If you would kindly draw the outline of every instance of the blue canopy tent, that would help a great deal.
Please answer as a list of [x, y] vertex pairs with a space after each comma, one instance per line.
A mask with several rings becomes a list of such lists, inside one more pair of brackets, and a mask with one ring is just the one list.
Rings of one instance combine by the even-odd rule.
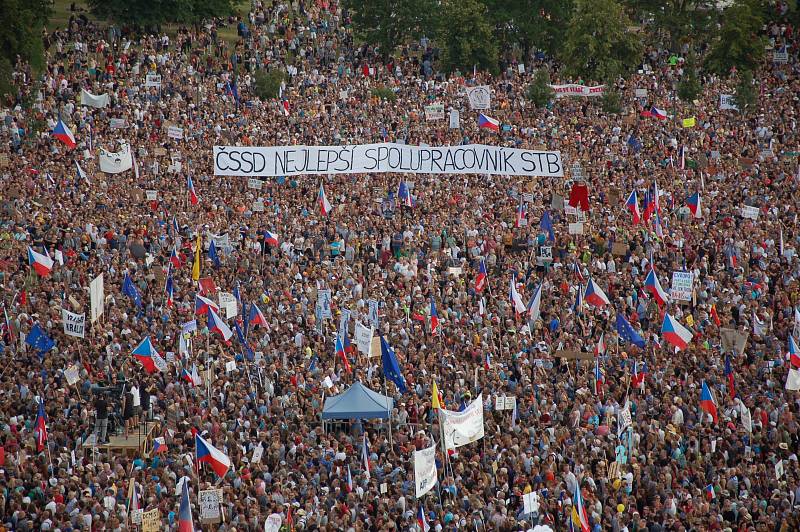
[[366, 388], [361, 382], [356, 382], [347, 390], [341, 394], [326, 398], [324, 404], [322, 415], [322, 420], [384, 419], [388, 419], [393, 406], [393, 399]]

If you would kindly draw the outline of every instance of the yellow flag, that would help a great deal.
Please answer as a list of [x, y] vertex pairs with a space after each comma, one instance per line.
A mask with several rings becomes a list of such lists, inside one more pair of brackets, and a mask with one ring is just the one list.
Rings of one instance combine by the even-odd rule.
[[682, 124], [683, 128], [690, 128], [695, 127], [696, 123], [696, 118], [694, 117], [689, 117], [691, 118], [686, 118], [682, 120]]
[[439, 399], [439, 393], [438, 388], [434, 380], [432, 390], [432, 408], [437, 409], [443, 408], [442, 407], [442, 406]]
[[201, 237], [198, 233], [197, 240], [195, 250], [195, 254], [193, 264], [192, 273], [192, 277], [193, 281], [198, 281], [200, 277], [200, 259]]

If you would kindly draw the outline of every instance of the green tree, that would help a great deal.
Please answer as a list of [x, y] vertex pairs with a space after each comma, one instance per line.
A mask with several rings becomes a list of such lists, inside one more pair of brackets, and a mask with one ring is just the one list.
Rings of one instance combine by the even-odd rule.
[[537, 107], [544, 107], [551, 101], [554, 95], [554, 91], [550, 86], [550, 79], [549, 72], [543, 68], [538, 68], [534, 74], [533, 81], [529, 86], [527, 90], [527, 98]]
[[739, 79], [734, 97], [734, 101], [739, 110], [742, 115], [747, 115], [755, 109], [757, 104], [757, 92], [753, 84], [753, 73], [749, 70], [744, 70], [739, 72]]
[[284, 74], [283, 70], [275, 69], [268, 70], [264, 69], [259, 69], [254, 76], [254, 80], [253, 91], [256, 96], [262, 100], [277, 98], [280, 92], [280, 86], [284, 79]]
[[687, 40], [695, 42], [704, 39], [719, 16], [719, 11], [714, 0], [625, 0], [626, 5], [631, 8], [639, 20], [650, 22], [652, 32], [660, 42], [667, 44], [671, 50], [676, 51], [681, 43]]
[[600, 104], [603, 111], [610, 114], [620, 114], [622, 111], [622, 101], [620, 92], [613, 88], [607, 88], [609, 89], [604, 91], [600, 99]]
[[640, 61], [643, 50], [641, 39], [638, 34], [630, 29], [633, 24], [617, 0], [578, 0], [567, 30], [561, 58], [565, 65], [568, 74], [606, 82], [611, 81], [630, 72]]
[[682, 78], [678, 85], [678, 95], [681, 100], [685, 102], [692, 102], [698, 97], [702, 89], [699, 79], [696, 63], [696, 58], [694, 53], [690, 53], [684, 65], [684, 73]]
[[764, 12], [757, 0], [738, 0], [725, 10], [722, 25], [707, 58], [706, 65], [711, 71], [724, 75], [734, 68], [754, 71], [764, 56], [765, 51], [766, 39], [759, 34], [764, 22]]
[[34, 71], [39, 71], [44, 65], [42, 31], [51, 13], [51, 3], [47, 0], [0, 0], [0, 20], [7, 22], [0, 25], [0, 95], [7, 94], [13, 92], [12, 83], [12, 74], [18, 57], [29, 63]]
[[487, 18], [487, 7], [478, 0], [442, 0], [440, 24], [437, 41], [442, 51], [442, 59], [446, 70], [451, 71], [457, 70], [466, 71], [471, 70], [473, 66], [494, 72], [498, 71], [498, 47], [493, 34], [493, 29]]
[[148, 28], [157, 28], [164, 24], [176, 22], [187, 23], [198, 23], [206, 19], [219, 16], [225, 16], [231, 13], [233, 9], [232, 0], [88, 0], [89, 7], [93, 15], [100, 19], [113, 21], [120, 24]]
[[369, 44], [378, 46], [382, 54], [387, 57], [393, 53], [397, 47], [406, 43], [410, 39], [425, 36], [431, 37], [435, 31], [437, 24], [437, 8], [434, 0], [345, 0], [344, 4], [351, 12], [354, 35]]
[[500, 42], [507, 46], [515, 43], [521, 46], [524, 56], [524, 61], [533, 46], [554, 55], [563, 39], [574, 4], [574, 0], [519, 0], [512, 2], [505, 0], [482, 0], [487, 7], [488, 15]]

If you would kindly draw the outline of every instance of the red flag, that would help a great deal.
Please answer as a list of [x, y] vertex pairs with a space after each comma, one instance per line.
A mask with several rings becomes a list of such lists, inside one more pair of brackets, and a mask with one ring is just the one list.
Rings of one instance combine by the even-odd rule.
[[721, 321], [719, 317], [716, 308], [717, 307], [713, 304], [712, 304], [710, 312], [712, 318], [714, 322], [718, 327], [721, 325]]

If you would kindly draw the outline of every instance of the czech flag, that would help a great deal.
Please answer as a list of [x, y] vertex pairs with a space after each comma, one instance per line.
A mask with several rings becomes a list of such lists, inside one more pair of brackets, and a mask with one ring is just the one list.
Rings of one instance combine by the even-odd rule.
[[251, 303], [250, 310], [248, 318], [249, 325], [253, 326], [260, 325], [266, 327], [268, 326], [267, 321], [261, 310], [257, 306], [255, 303]]
[[540, 317], [541, 294], [542, 284], [540, 284], [537, 288], [527, 306], [528, 319], [533, 322], [537, 321]]
[[500, 128], [500, 122], [495, 119], [480, 113], [478, 117], [478, 128], [487, 128], [499, 132]]
[[718, 420], [718, 412], [716, 403], [705, 381], [702, 382], [700, 401], [700, 409], [705, 412], [710, 414], [712, 417], [715, 424]]
[[343, 342], [341, 341], [341, 337], [337, 334], [335, 345], [335, 354], [341, 357], [345, 369], [347, 373], [351, 373], [352, 371], [348, 358], [347, 358]]
[[645, 380], [647, 373], [647, 366], [645, 361], [640, 365], [635, 361], [633, 374], [631, 379], [631, 383], [634, 388], [641, 388]]
[[625, 205], [628, 210], [630, 210], [633, 216], [633, 223], [638, 224], [641, 218], [641, 213], [639, 207], [638, 200], [638, 196], [636, 190], [633, 190], [626, 201]]
[[733, 399], [736, 397], [735, 385], [734, 376], [731, 365], [729, 355], [725, 355], [724, 368], [724, 373], [727, 379], [728, 389], [730, 398]]
[[602, 289], [590, 278], [583, 296], [584, 300], [589, 304], [597, 307], [601, 307], [610, 303], [609, 299]]
[[491, 357], [489, 353], [486, 353], [484, 364], [485, 370], [489, 371], [491, 368]]
[[279, 245], [279, 241], [277, 235], [266, 230], [264, 232], [264, 237], [266, 244], [276, 247]]
[[649, 188], [645, 192], [643, 200], [643, 210], [641, 216], [645, 223], [647, 223], [655, 209], [655, 206], [652, 200]]
[[606, 344], [604, 340], [604, 333], [602, 333], [595, 347], [594, 354], [597, 357], [605, 355], [606, 351]]
[[214, 301], [204, 297], [196, 293], [195, 300], [195, 314], [199, 316], [204, 315], [208, 313], [210, 309], [212, 309], [218, 312], [219, 311], [219, 307]]
[[158, 437], [154, 438], [153, 449], [153, 454], [158, 454], [167, 452], [167, 446], [165, 442], [165, 437]]
[[208, 308], [208, 326], [209, 332], [216, 332], [220, 334], [225, 342], [228, 343], [233, 334], [232, 330], [227, 325], [218, 315], [214, 308]]
[[527, 208], [524, 202], [522, 194], [520, 198], [516, 212], [515, 223], [514, 227], [517, 228], [521, 227], [524, 225], [523, 221], [526, 221], [527, 217]]
[[188, 489], [188, 480], [184, 480], [182, 488], [182, 491], [179, 509], [178, 523], [179, 525], [178, 532], [194, 532], [193, 521]]
[[576, 297], [571, 309], [575, 314], [580, 314], [583, 304], [584, 299], [583, 298], [583, 286], [578, 285], [577, 290]]
[[424, 509], [422, 505], [418, 506], [416, 520], [417, 518], [417, 523], [419, 527], [422, 532], [428, 532], [431, 528], [426, 519]]
[[46, 428], [47, 417], [44, 408], [44, 403], [40, 399], [35, 426], [37, 447], [37, 451], [40, 452], [44, 450], [48, 437], [47, 426]]
[[66, 145], [71, 149], [76, 148], [76, 142], [75, 138], [73, 134], [66, 124], [62, 121], [60, 115], [58, 121], [51, 133], [52, 137], [62, 142]]
[[318, 202], [320, 210], [322, 216], [327, 216], [332, 210], [332, 206], [328, 200], [325, 193], [324, 188], [321, 182], [318, 197]]
[[512, 275], [510, 282], [510, 289], [509, 298], [513, 304], [517, 314], [521, 314], [526, 311], [526, 307], [521, 298], [521, 297], [516, 288], [516, 284], [515, 277]]
[[172, 252], [171, 253], [169, 261], [175, 269], [182, 267], [182, 263], [179, 256], [176, 248], [173, 248]]
[[208, 463], [214, 471], [220, 477], [224, 477], [227, 472], [230, 468], [231, 464], [229, 457], [211, 445], [198, 434], [195, 435], [196, 453], [196, 459], [197, 463]]
[[800, 368], [800, 353], [798, 352], [798, 348], [794, 340], [792, 335], [790, 334], [788, 339], [789, 359], [790, 364], [795, 368]]
[[476, 292], [481, 293], [486, 286], [487, 282], [488, 273], [486, 267], [485, 262], [482, 258], [479, 265], [479, 270], [477, 275], [475, 279], [475, 288]]
[[28, 247], [28, 255], [29, 263], [40, 277], [46, 277], [52, 271], [54, 264], [53, 259], [49, 257], [49, 254], [41, 254], [35, 251], [30, 247]]
[[132, 354], [142, 365], [147, 373], [151, 374], [156, 372], [159, 368], [156, 362], [155, 357], [161, 358], [156, 349], [155, 349], [149, 336], [146, 336], [132, 352]]
[[659, 306], [663, 305], [669, 300], [669, 296], [661, 286], [653, 268], [652, 267], [645, 280], [644, 288], [653, 296]]
[[192, 178], [189, 176], [187, 176], [187, 188], [188, 186], [189, 199], [192, 205], [197, 205], [199, 202], [199, 198], [194, 187]]
[[654, 118], [656, 118], [660, 120], [663, 120], [667, 119], [667, 113], [665, 110], [652, 106], [650, 110], [649, 115]]
[[370, 474], [371, 466], [369, 456], [369, 449], [366, 431], [363, 435], [362, 458], [364, 469], [364, 475], [368, 481], [371, 477], [371, 472]]
[[706, 497], [708, 500], [712, 500], [716, 498], [714, 489], [712, 484], [708, 484], [704, 489], [704, 492]]
[[75, 161], [76, 171], [76, 186], [78, 180], [84, 180], [87, 184], [91, 184], [91, 183], [87, 175], [81, 167], [78, 162], [79, 161]]
[[686, 206], [688, 207], [694, 218], [702, 218], [701, 198], [699, 192], [696, 192], [686, 200]]
[[199, 374], [197, 369], [196, 364], [193, 364], [191, 372], [189, 372], [184, 368], [182, 371], [182, 379], [192, 385], [192, 387], [197, 387], [202, 385], [203, 381]]
[[433, 297], [431, 295], [430, 302], [430, 314], [431, 312], [430, 320], [430, 326], [431, 334], [435, 335], [439, 333], [439, 326], [440, 324], [438, 314]]
[[666, 312], [663, 320], [661, 334], [665, 341], [681, 350], [686, 348], [691, 340], [692, 340], [693, 334], [670, 315]]
[[600, 366], [599, 361], [599, 357], [595, 357], [595, 393], [597, 396], [602, 398], [603, 394], [604, 372]]

